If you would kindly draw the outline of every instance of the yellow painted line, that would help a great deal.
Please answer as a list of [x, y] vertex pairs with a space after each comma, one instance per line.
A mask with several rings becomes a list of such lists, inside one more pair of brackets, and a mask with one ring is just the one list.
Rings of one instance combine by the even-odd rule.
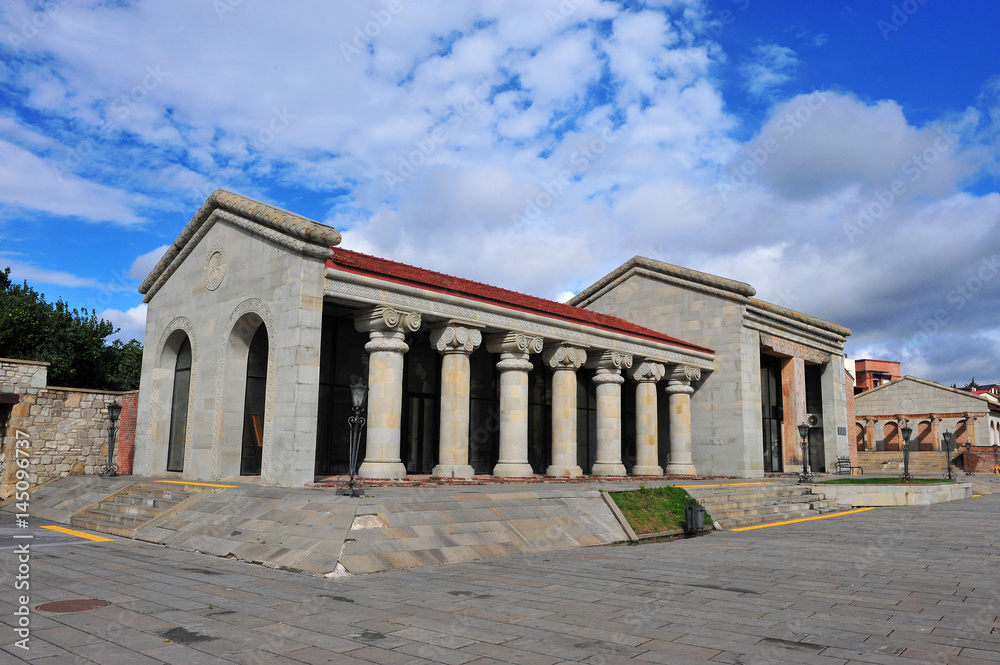
[[225, 488], [238, 488], [238, 486], [217, 484], [216, 484], [182, 481], [166, 480], [158, 480], [154, 482], [176, 484], [208, 487]]
[[874, 507], [865, 507], [856, 509], [812, 517], [791, 520], [773, 523], [750, 526], [731, 529], [729, 531], [743, 531], [764, 528], [779, 526], [803, 522], [843, 516], [868, 511], [874, 509]]
[[974, 494], [973, 493], [972, 498], [978, 498], [984, 496], [980, 494]]
[[102, 536], [94, 535], [59, 526], [50, 525], [40, 526], [42, 528], [81, 538], [98, 542], [104, 542], [113, 541], [114, 539]]
[[717, 484], [695, 485], [680, 485], [674, 486], [681, 488], [699, 488], [722, 487], [758, 485], [777, 485], [783, 483], [775, 482], [745, 482], [741, 483]]

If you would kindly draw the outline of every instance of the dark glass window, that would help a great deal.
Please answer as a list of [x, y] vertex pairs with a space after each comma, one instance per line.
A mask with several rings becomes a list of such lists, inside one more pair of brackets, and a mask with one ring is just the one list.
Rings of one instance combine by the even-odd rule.
[[576, 371], [577, 388], [577, 463], [582, 469], [584, 473], [589, 473], [596, 459], [597, 437], [597, 424], [596, 386], [593, 382], [593, 378], [596, 374], [596, 370], [582, 368]]
[[179, 349], [175, 364], [170, 416], [170, 426], [168, 439], [167, 462], [167, 471], [176, 472], [183, 472], [184, 454], [184, 446], [186, 438], [186, 430], [192, 362], [192, 355], [190, 341], [185, 337]]
[[528, 460], [534, 472], [544, 474], [551, 461], [551, 372], [538, 357], [532, 360], [534, 367], [529, 374], [528, 385]]
[[248, 355], [245, 398], [243, 440], [241, 460], [241, 475], [259, 475], [261, 471], [263, 436], [264, 426], [268, 355], [269, 351], [266, 327], [262, 323], [252, 338]]
[[498, 355], [489, 353], [484, 346], [480, 346], [470, 357], [471, 382], [470, 387], [470, 464], [477, 474], [491, 474], [498, 460], [499, 450], [499, 373], [496, 367]]
[[[324, 311], [320, 361], [320, 381], [315, 470], [315, 475], [334, 475], [349, 473], [350, 431], [348, 420], [352, 413], [350, 386], [355, 379], [368, 377], [368, 355], [364, 348], [369, 336], [357, 331], [354, 326], [352, 310], [327, 304]], [[358, 464], [364, 459], [365, 433], [362, 429]]]

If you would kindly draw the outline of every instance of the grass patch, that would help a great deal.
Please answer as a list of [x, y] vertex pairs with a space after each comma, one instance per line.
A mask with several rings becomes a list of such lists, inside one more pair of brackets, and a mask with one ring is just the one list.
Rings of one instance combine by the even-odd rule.
[[817, 484], [852, 484], [875, 485], [904, 485], [927, 484], [950, 483], [956, 482], [945, 479], [923, 478], [915, 478], [906, 483], [901, 478], [844, 478], [817, 482]]
[[[653, 533], [672, 530], [683, 529], [685, 524], [685, 513], [684, 508], [695, 500], [683, 489], [671, 486], [651, 488], [642, 486], [635, 490], [608, 493], [622, 512], [630, 525], [636, 533]], [[713, 523], [710, 515], [706, 512], [705, 523], [707, 529]]]

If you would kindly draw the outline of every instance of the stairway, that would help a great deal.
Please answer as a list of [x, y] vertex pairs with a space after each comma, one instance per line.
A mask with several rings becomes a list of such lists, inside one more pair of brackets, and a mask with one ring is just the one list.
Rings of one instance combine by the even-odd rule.
[[703, 504], [715, 523], [722, 529], [729, 529], [814, 516], [844, 510], [838, 504], [810, 491], [810, 487], [784, 483], [765, 484], [693, 487], [684, 487], [689, 493]]
[[70, 521], [71, 526], [114, 535], [135, 538], [140, 530], [154, 521], [174, 514], [194, 501], [198, 495], [215, 493], [212, 489], [199, 486], [150, 482], [136, 482], [73, 515]]

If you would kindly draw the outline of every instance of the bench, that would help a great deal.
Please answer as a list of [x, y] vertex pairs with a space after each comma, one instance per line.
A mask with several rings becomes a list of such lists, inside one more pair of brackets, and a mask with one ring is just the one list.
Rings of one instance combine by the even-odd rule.
[[856, 470], [860, 476], [864, 474], [862, 467], [852, 465], [849, 457], [838, 457], [836, 464], [836, 473], [839, 475], [855, 475]]

